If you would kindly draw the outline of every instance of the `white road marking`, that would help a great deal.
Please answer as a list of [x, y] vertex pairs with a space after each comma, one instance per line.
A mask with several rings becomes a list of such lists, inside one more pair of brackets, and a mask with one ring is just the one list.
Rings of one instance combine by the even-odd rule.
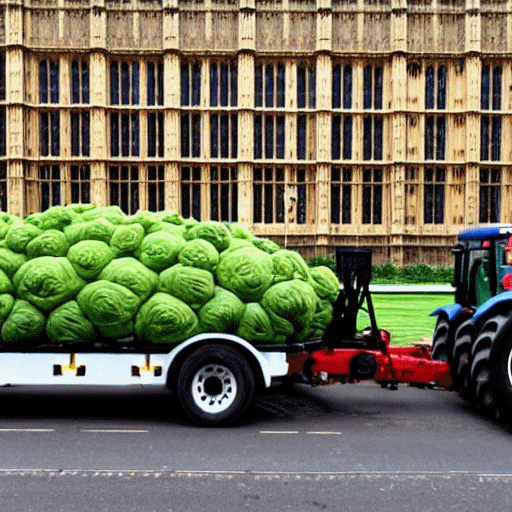
[[341, 432], [331, 431], [308, 431], [307, 434], [314, 435], [339, 435], [343, 434]]
[[[141, 429], [81, 429], [80, 431], [84, 433], [136, 433], [149, 433], [149, 430]], [[56, 431], [56, 429], [26, 428], [0, 428], [0, 433], [20, 432], [35, 433], [51, 433]], [[259, 431], [259, 434], [266, 435], [296, 435], [300, 433], [299, 431], [273, 431], [270, 430], [266, 431]], [[337, 431], [306, 431], [306, 435], [324, 435], [328, 436], [333, 435], [342, 435], [342, 433]]]
[[39, 476], [43, 474], [50, 476], [62, 476], [117, 477], [127, 476], [142, 477], [164, 477], [183, 476], [198, 477], [212, 475], [230, 477], [237, 475], [255, 477], [321, 477], [336, 478], [353, 477], [361, 477], [369, 479], [383, 477], [417, 479], [423, 479], [427, 477], [436, 477], [448, 479], [458, 476], [477, 478], [484, 480], [489, 479], [512, 480], [512, 474], [502, 473], [484, 473], [476, 471], [358, 471], [268, 471], [228, 470], [177, 470], [107, 469], [32, 469], [0, 468], [0, 477], [13, 475], [26, 476]]
[[56, 430], [54, 429], [45, 429], [25, 428], [0, 428], [0, 432], [33, 432], [40, 433], [49, 432], [53, 432]]
[[[306, 434], [311, 435], [339, 435], [343, 434], [341, 432], [333, 431], [307, 431]], [[298, 434], [301, 432], [297, 431], [261, 431], [258, 433], [263, 434]]]
[[261, 431], [258, 433], [263, 434], [297, 434], [300, 432], [296, 431]]
[[150, 432], [148, 430], [136, 429], [81, 429], [81, 432], [94, 433], [146, 433]]

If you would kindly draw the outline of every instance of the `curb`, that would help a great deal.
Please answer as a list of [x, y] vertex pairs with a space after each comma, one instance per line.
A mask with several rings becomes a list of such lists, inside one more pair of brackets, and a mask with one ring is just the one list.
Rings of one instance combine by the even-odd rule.
[[369, 289], [371, 293], [380, 294], [450, 294], [454, 295], [455, 289], [450, 285], [400, 285], [370, 284]]

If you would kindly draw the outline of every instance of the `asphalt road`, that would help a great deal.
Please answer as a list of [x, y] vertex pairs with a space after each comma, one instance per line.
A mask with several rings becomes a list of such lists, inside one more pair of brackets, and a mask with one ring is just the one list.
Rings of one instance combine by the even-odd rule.
[[374, 383], [316, 388], [296, 386], [286, 390], [276, 389], [258, 399], [240, 423], [229, 428], [207, 429], [190, 426], [173, 397], [159, 395], [66, 397], [47, 395], [18, 395], [14, 389], [4, 390], [0, 404], [0, 512], [93, 511], [153, 511], [326, 510], [355, 511], [440, 510], [483, 511], [510, 510], [512, 503], [512, 436], [507, 428], [482, 417], [454, 393], [440, 390], [420, 390], [401, 385], [397, 391], [383, 390]]

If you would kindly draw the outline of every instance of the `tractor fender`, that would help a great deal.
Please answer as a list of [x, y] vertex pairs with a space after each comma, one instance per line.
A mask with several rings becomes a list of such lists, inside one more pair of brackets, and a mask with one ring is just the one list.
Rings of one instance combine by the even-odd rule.
[[501, 308], [505, 305], [512, 308], [512, 291], [506, 291], [499, 294], [489, 299], [479, 306], [473, 315], [472, 319], [475, 324], [479, 326], [483, 323], [484, 320], [493, 314], [496, 309]]
[[446, 316], [449, 322], [452, 322], [456, 318], [457, 318], [464, 308], [459, 304], [449, 304], [451, 305], [442, 306], [438, 308], [429, 315], [432, 316]]

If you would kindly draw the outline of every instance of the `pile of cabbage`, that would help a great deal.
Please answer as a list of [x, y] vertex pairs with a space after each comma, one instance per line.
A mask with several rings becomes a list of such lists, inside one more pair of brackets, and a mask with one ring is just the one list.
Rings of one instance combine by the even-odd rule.
[[176, 213], [140, 211], [129, 217], [117, 206], [97, 207], [93, 205], [76, 205], [56, 206], [41, 213], [30, 214], [22, 220], [6, 213], [0, 214], [0, 343], [4, 346], [88, 344], [100, 343], [131, 344], [175, 344], [201, 332], [218, 332], [235, 334], [256, 345], [290, 344], [320, 337], [331, 320], [339, 288], [338, 280], [330, 269], [322, 266], [310, 268], [297, 252], [281, 248], [270, 240], [256, 237], [236, 223], [202, 222], [183, 218]]

